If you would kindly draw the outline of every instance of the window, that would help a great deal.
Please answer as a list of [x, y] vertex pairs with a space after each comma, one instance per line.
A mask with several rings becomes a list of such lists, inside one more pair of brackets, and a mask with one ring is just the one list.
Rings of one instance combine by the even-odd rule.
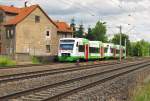
[[107, 53], [108, 49], [109, 48], [104, 48], [104, 53]]
[[85, 47], [83, 45], [79, 45], [79, 52], [84, 52], [85, 51]]
[[73, 50], [74, 44], [60, 44], [60, 49], [63, 50]]
[[50, 36], [50, 32], [48, 31], [46, 31], [46, 36]]
[[95, 47], [90, 47], [89, 50], [90, 53], [99, 53], [99, 48]]
[[12, 29], [7, 29], [6, 32], [6, 38], [9, 38], [7, 39], [12, 38], [13, 38], [14, 32], [14, 30]]
[[120, 50], [116, 50], [116, 53], [119, 54], [120, 54]]
[[125, 49], [123, 49], [123, 53], [125, 53]]
[[46, 45], [46, 50], [49, 54], [50, 50], [50, 45]]
[[2, 23], [4, 19], [2, 18], [4, 17], [2, 12], [0, 12], [0, 23]]
[[40, 16], [35, 16], [35, 22], [38, 23], [40, 22]]

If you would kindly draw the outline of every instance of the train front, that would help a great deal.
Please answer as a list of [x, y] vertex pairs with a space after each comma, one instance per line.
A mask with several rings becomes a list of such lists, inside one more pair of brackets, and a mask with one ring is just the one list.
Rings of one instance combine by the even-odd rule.
[[66, 61], [71, 61], [69, 62], [74, 61], [76, 60], [76, 59], [74, 55], [75, 43], [75, 39], [73, 38], [62, 38], [61, 40], [60, 38], [59, 46], [58, 57], [59, 61], [63, 61], [61, 62]]

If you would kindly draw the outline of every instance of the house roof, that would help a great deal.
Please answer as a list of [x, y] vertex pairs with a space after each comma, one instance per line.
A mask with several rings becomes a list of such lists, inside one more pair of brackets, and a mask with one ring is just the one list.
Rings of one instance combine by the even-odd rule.
[[11, 6], [0, 5], [0, 9], [4, 10], [5, 12], [12, 13], [19, 13], [20, 9], [15, 7]]
[[72, 33], [73, 32], [69, 25], [65, 22], [60, 21], [62, 22], [57, 21], [55, 22], [58, 27], [58, 32], [67, 32]]
[[15, 25], [22, 21], [23, 20], [29, 15], [37, 8], [39, 8], [50, 21], [52, 23], [57, 27], [57, 26], [49, 17], [39, 5], [33, 5], [29, 7], [19, 8], [14, 7], [10, 6], [1, 6], [0, 4], [0, 8], [1, 8], [6, 12], [19, 14], [12, 19], [6, 22], [5, 25]]

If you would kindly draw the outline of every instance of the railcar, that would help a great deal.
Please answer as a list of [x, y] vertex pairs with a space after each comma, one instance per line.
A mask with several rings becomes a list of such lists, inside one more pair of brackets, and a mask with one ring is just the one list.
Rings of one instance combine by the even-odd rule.
[[82, 38], [62, 38], [61, 40], [60, 38], [59, 46], [58, 57], [59, 61], [76, 61], [80, 59], [86, 59], [86, 61], [89, 57], [89, 40]]
[[115, 45], [112, 43], [103, 43], [104, 49], [104, 58], [108, 59], [109, 58], [113, 58], [114, 57], [114, 53]]
[[[107, 58], [118, 58], [120, 55], [120, 47], [119, 45], [115, 45], [111, 43], [103, 43], [100, 41], [90, 41], [86, 39], [82, 38], [64, 38], [60, 39], [59, 45], [58, 56], [59, 61], [70, 61], [87, 60], [93, 60]], [[121, 54], [123, 58], [125, 56], [123, 52], [124, 52], [125, 48], [126, 47], [121, 46], [122, 54]]]

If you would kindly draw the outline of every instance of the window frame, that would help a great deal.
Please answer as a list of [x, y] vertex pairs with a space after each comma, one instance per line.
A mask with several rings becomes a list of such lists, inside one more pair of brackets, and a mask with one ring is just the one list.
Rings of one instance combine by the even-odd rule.
[[35, 16], [35, 23], [40, 23], [40, 16], [36, 15]]

